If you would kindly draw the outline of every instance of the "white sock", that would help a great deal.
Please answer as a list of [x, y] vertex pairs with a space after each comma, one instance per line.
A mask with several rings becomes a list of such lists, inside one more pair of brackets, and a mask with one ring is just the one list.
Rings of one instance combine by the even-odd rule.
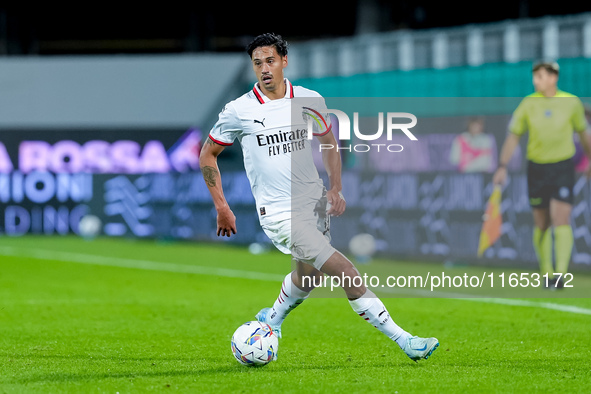
[[355, 312], [391, 339], [393, 340], [403, 349], [408, 339], [412, 336], [396, 324], [390, 316], [382, 301], [376, 297], [374, 293], [367, 289], [366, 293], [361, 297], [355, 300], [349, 300], [351, 306]]
[[292, 281], [290, 272], [284, 280], [279, 294], [270, 312], [269, 318], [271, 325], [280, 325], [291, 311], [301, 304], [310, 293], [299, 289]]

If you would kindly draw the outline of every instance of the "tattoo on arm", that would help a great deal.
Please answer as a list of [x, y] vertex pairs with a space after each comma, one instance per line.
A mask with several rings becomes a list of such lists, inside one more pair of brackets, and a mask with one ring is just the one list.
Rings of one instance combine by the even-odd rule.
[[211, 166], [205, 166], [201, 168], [201, 169], [204, 179], [208, 187], [215, 187], [217, 182], [217, 178], [219, 175], [219, 173], [217, 169]]
[[205, 142], [206, 145], [212, 145], [215, 143], [211, 140], [212, 139], [208, 137]]

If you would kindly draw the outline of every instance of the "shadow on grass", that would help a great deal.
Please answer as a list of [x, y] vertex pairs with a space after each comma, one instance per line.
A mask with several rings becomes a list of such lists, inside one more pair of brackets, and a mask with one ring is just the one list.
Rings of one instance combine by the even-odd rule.
[[[367, 368], [368, 365], [351, 364], [327, 365], [280, 365], [274, 364], [270, 366], [256, 367], [243, 366], [233, 362], [222, 365], [216, 360], [217, 364], [208, 368], [180, 369], [161, 371], [121, 371], [89, 373], [81, 373], [51, 372], [13, 379], [0, 380], [0, 383], [15, 383], [20, 384], [33, 383], [87, 382], [92, 381], [114, 379], [130, 379], [164, 377], [179, 377], [188, 376], [201, 377], [243, 374], [252, 374], [265, 373], [272, 374], [293, 373], [299, 371], [343, 371]], [[372, 364], [371, 368], [421, 368], [423, 364], [411, 362], [403, 362], [401, 363], [384, 363]], [[117, 360], [143, 360], [159, 361], [155, 358], [122, 358]], [[172, 361], [198, 361], [194, 359], [185, 359], [171, 358], [163, 360]]]
[[68, 360], [102, 361], [108, 360], [109, 361], [122, 361], [126, 362], [141, 361], [153, 362], [164, 361], [182, 361], [186, 362], [195, 361], [195, 357], [161, 356], [124, 357], [116, 356], [86, 355], [63, 355], [31, 354], [16, 354], [0, 353], [0, 357], [5, 357], [8, 359], [18, 359], [41, 360], [45, 359]]
[[206, 374], [211, 374], [216, 373], [223, 374], [235, 371], [235, 368], [229, 367], [216, 368], [215, 371], [211, 370], [205, 371], [197, 369], [166, 371], [143, 372], [141, 371], [126, 372], [94, 373], [65, 373], [55, 372], [36, 375], [26, 378], [22, 378], [3, 382], [6, 383], [48, 383], [71, 382], [87, 382], [99, 380], [116, 379], [132, 379], [143, 378], [166, 377], [193, 376], [197, 377]]

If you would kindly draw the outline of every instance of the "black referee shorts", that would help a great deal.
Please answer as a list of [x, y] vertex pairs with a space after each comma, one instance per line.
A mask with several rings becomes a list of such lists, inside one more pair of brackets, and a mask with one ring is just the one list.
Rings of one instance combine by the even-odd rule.
[[530, 206], [533, 208], [548, 208], [551, 198], [568, 203], [572, 205], [574, 200], [573, 191], [575, 180], [575, 167], [573, 159], [571, 158], [566, 160], [554, 163], [541, 164], [528, 161], [527, 170], [528, 189]]

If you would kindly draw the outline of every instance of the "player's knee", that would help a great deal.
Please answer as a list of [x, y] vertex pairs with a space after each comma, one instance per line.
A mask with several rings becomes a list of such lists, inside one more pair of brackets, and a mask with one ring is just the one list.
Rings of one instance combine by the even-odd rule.
[[323, 272], [327, 273], [328, 275], [338, 277], [340, 281], [340, 285], [346, 293], [349, 299], [354, 299], [362, 296], [366, 290], [365, 284], [364, 284], [359, 272], [352, 262], [339, 252], [335, 252], [327, 262], [323, 268]]

